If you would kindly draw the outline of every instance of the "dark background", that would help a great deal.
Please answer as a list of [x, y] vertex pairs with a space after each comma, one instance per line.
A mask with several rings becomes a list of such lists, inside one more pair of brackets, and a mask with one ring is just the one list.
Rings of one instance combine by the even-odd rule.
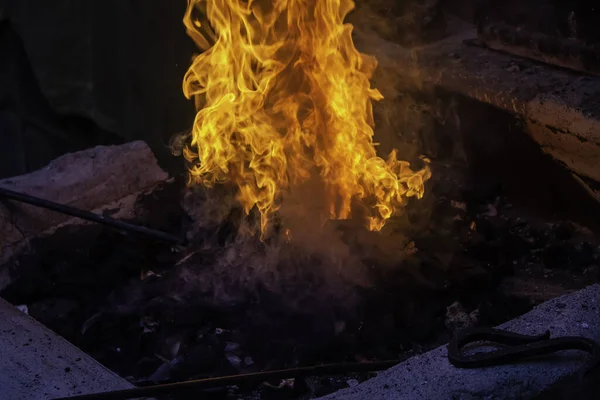
[[17, 175], [40, 168], [59, 155], [101, 144], [115, 144], [142, 138], [150, 145], [165, 168], [180, 160], [170, 155], [168, 145], [170, 136], [191, 127], [194, 115], [193, 103], [186, 100], [182, 92], [182, 79], [196, 48], [185, 33], [182, 21], [187, 1], [161, 0], [0, 0], [0, 178]]

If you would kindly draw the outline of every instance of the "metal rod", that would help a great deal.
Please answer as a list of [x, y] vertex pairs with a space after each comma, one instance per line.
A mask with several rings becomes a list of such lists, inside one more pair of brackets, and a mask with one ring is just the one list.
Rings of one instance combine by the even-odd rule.
[[190, 390], [206, 389], [253, 383], [259, 383], [275, 379], [297, 378], [310, 376], [331, 375], [345, 373], [367, 372], [387, 369], [398, 364], [400, 360], [394, 360], [370, 363], [353, 363], [331, 364], [272, 371], [218, 377], [174, 383], [129, 389], [59, 398], [53, 400], [97, 400], [128, 399], [146, 397], [151, 397]]
[[17, 192], [1, 187], [0, 188], [0, 197], [4, 197], [24, 203], [54, 211], [71, 216], [109, 226], [124, 231], [131, 232], [145, 235], [157, 239], [176, 244], [182, 244], [183, 240], [176, 236], [171, 234], [141, 226], [132, 224], [105, 216], [86, 211], [69, 206], [57, 203], [26, 194]]

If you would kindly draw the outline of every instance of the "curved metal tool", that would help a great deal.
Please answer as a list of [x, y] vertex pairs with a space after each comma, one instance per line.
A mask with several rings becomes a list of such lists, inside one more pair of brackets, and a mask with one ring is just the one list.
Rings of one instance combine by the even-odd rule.
[[[502, 330], [490, 328], [471, 328], [460, 332], [448, 343], [448, 359], [451, 364], [460, 368], [474, 368], [487, 367], [521, 361], [528, 358], [546, 355], [565, 350], [578, 350], [590, 353], [592, 357], [586, 365], [585, 375], [600, 363], [600, 344], [590, 339], [583, 337], [566, 337], [550, 338], [550, 331], [540, 335], [524, 335]], [[471, 354], [466, 354], [461, 350], [468, 344], [483, 341], [507, 346], [490, 352], [483, 352]]]

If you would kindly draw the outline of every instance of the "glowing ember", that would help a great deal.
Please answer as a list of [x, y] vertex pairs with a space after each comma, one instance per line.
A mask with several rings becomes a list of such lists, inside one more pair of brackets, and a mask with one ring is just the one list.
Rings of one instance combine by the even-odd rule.
[[320, 176], [326, 188], [329, 219], [350, 218], [351, 201], [360, 201], [369, 207], [369, 229], [378, 231], [392, 215], [404, 205], [407, 197], [423, 197], [424, 183], [431, 175], [428, 168], [413, 172], [408, 162], [397, 160], [395, 151], [385, 160], [377, 157], [373, 137], [372, 101], [383, 98], [378, 90], [371, 88], [369, 80], [378, 63], [374, 58], [357, 52], [351, 37], [352, 26], [342, 22], [355, 5], [352, 0], [188, 0], [188, 9], [184, 21], [189, 34], [203, 52], [195, 58], [184, 80], [184, 93], [189, 98], [194, 97], [199, 110], [193, 127], [191, 144], [185, 151], [185, 157], [195, 165], [190, 169], [191, 181], [209, 186], [229, 182], [237, 186], [239, 200], [247, 213], [255, 207], [260, 211], [262, 233], [291, 190], [316, 175]]

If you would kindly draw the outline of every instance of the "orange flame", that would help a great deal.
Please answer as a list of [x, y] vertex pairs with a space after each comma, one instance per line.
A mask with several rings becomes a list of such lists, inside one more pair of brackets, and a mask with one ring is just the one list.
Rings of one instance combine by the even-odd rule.
[[330, 219], [348, 219], [353, 199], [370, 203], [369, 229], [378, 231], [392, 215], [404, 205], [407, 197], [424, 195], [424, 183], [430, 176], [429, 167], [413, 172], [408, 162], [398, 160], [394, 150], [385, 161], [377, 156], [373, 136], [372, 100], [382, 99], [381, 92], [370, 87], [370, 79], [377, 65], [376, 59], [358, 52], [352, 41], [352, 25], [343, 23], [346, 16], [355, 6], [352, 0], [189, 0], [184, 22], [189, 35], [203, 52], [195, 58], [185, 77], [183, 88], [187, 98], [195, 98], [198, 111], [192, 131], [192, 143], [184, 151], [185, 157], [194, 164], [190, 169], [191, 181], [209, 186], [230, 181], [238, 187], [238, 198], [247, 213], [256, 206], [261, 216], [262, 233], [290, 190], [318, 173], [327, 187]]

